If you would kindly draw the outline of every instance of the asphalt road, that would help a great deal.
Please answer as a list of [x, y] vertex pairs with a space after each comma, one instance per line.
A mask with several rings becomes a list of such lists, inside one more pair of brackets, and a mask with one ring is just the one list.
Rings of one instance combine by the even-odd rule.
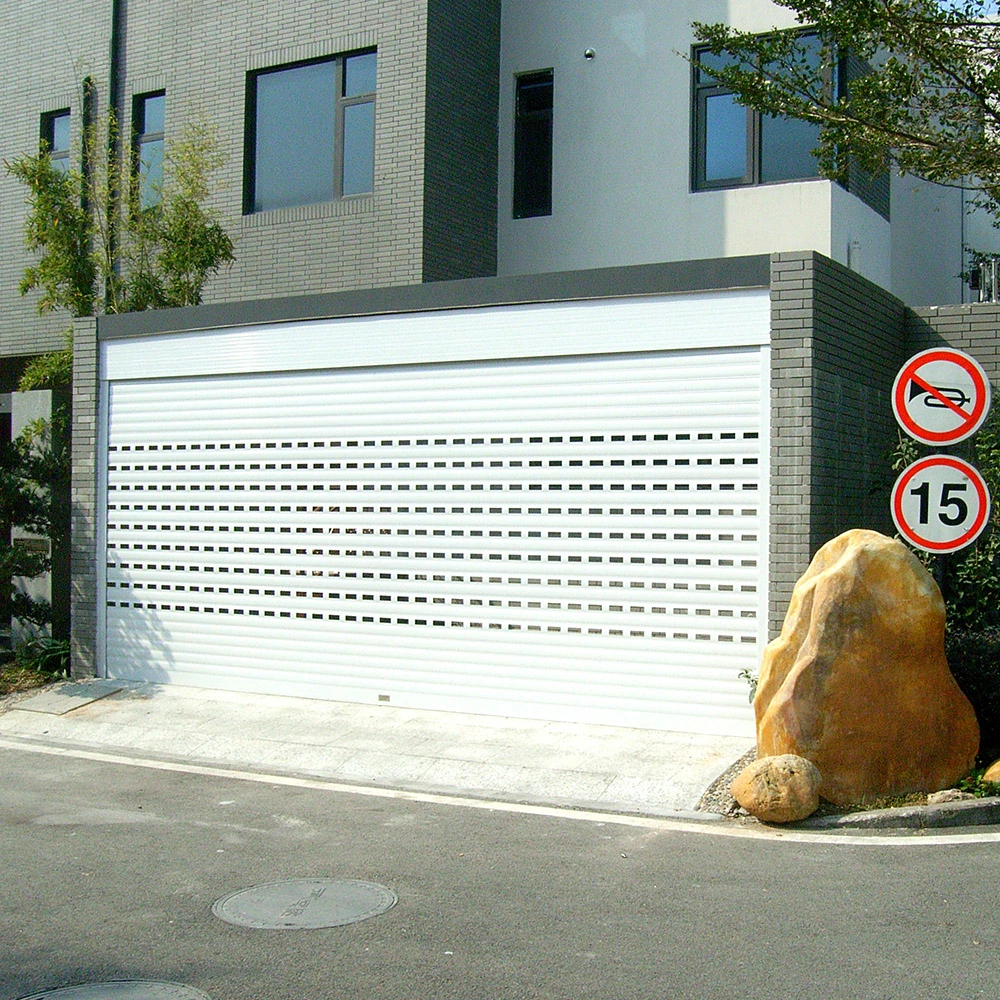
[[[529, 998], [721, 998], [907, 1000], [1000, 996], [1000, 842], [973, 836], [934, 843], [909, 835], [896, 841], [733, 837], [617, 822], [380, 797], [0, 749], [0, 1000], [81, 983], [128, 979], [178, 982], [202, 990], [214, 1000], [405, 1000]], [[266, 931], [235, 926], [213, 917], [211, 904], [229, 892], [265, 882], [321, 876], [377, 882], [399, 894], [397, 906], [364, 922], [322, 930]]]

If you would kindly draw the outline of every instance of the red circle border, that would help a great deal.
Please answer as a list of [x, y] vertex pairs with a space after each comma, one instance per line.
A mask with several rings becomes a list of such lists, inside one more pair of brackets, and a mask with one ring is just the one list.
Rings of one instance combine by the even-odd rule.
[[[937, 445], [958, 443], [974, 434], [981, 426], [985, 418], [990, 395], [989, 382], [978, 363], [968, 355], [954, 349], [942, 348], [932, 348], [917, 354], [906, 363], [897, 375], [892, 389], [892, 408], [897, 421], [907, 434], [923, 443]], [[914, 423], [905, 406], [905, 400], [899, 399], [913, 374], [920, 366], [937, 361], [946, 361], [956, 364], [968, 373], [977, 387], [977, 399], [976, 406], [965, 425], [969, 430], [958, 429], [948, 432], [934, 432], [926, 431]]]
[[[914, 462], [901, 473], [893, 487], [891, 501], [891, 512], [895, 525], [908, 541], [927, 551], [938, 553], [957, 551], [971, 544], [985, 528], [990, 512], [990, 497], [988, 489], [980, 473], [974, 467], [960, 459], [945, 455], [932, 455]], [[949, 466], [966, 475], [975, 486], [980, 502], [980, 511], [973, 525], [959, 538], [950, 542], [933, 542], [921, 538], [903, 519], [901, 511], [901, 498], [905, 488], [915, 475], [926, 467], [938, 465]]]

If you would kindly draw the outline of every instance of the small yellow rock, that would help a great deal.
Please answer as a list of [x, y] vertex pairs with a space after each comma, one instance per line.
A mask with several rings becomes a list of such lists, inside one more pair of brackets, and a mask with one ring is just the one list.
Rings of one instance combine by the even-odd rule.
[[990, 782], [1000, 782], [1000, 760], [997, 760], [985, 771], [982, 777], [982, 780]]
[[792, 822], [806, 818], [818, 808], [821, 774], [812, 762], [796, 755], [785, 754], [757, 759], [744, 768], [732, 783], [731, 792], [738, 803], [751, 814], [765, 822], [776, 823]]

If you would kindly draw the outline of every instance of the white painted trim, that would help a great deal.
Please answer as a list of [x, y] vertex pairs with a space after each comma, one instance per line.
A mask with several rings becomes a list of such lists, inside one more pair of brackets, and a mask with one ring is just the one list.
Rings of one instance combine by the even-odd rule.
[[96, 623], [95, 668], [96, 677], [107, 678], [107, 557], [109, 422], [109, 384], [105, 381], [99, 381], [98, 388], [96, 440], [96, 495], [95, 544], [97, 577], [96, 582]]
[[489, 307], [288, 323], [105, 341], [100, 344], [100, 378], [111, 381], [144, 378], [288, 371], [671, 350], [755, 347], [770, 343], [770, 303], [768, 289]]

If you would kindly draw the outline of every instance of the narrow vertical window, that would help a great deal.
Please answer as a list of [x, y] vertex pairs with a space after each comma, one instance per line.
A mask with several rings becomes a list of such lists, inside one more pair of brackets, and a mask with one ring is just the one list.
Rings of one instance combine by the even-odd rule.
[[374, 186], [374, 144], [375, 122], [376, 53], [371, 52], [345, 58], [344, 63], [344, 80], [342, 100], [342, 196], [370, 193]]
[[513, 200], [513, 217], [517, 219], [552, 215], [553, 111], [553, 70], [545, 70], [519, 75], [516, 79], [515, 104]]
[[66, 172], [70, 167], [70, 129], [71, 117], [69, 109], [44, 114], [41, 118], [40, 137], [43, 148], [48, 151], [52, 165], [57, 171]]
[[163, 178], [165, 93], [159, 92], [136, 96], [133, 100], [133, 152], [137, 202], [138, 208], [145, 209], [159, 203]]

